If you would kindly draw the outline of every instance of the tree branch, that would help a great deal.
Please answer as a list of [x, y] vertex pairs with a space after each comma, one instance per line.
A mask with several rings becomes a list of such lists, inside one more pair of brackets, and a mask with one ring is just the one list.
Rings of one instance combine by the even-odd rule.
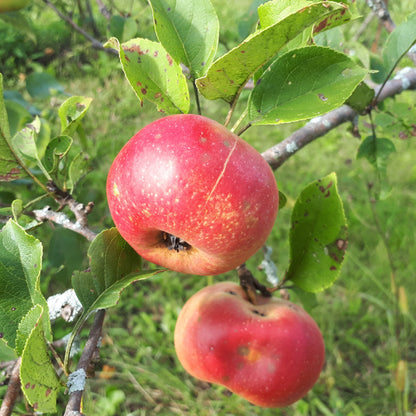
[[14, 366], [12, 370], [8, 385], [8, 388], [4, 397], [2, 404], [0, 408], [0, 416], [8, 416], [12, 415], [13, 408], [21, 389], [20, 388], [20, 370], [21, 358], [19, 358], [14, 362]]
[[105, 48], [100, 41], [96, 39], [83, 29], [79, 26], [69, 17], [65, 15], [59, 10], [56, 7], [50, 0], [43, 0], [45, 4], [46, 4], [62, 19], [66, 22], [79, 33], [87, 39], [92, 43], [93, 48], [104, 51], [110, 54], [118, 55], [119, 54], [117, 50], [112, 48]]
[[47, 185], [48, 190], [56, 201], [60, 204], [61, 208], [67, 205], [74, 214], [77, 222], [72, 222], [67, 215], [61, 212], [55, 212], [48, 206], [47, 206], [40, 210], [34, 210], [33, 213], [37, 221], [43, 222], [46, 221], [51, 221], [84, 236], [89, 241], [93, 241], [97, 234], [88, 228], [88, 221], [87, 217], [93, 208], [94, 206], [93, 202], [89, 202], [86, 206], [83, 204], [78, 202], [67, 192], [63, 191], [54, 183], [51, 180]]
[[87, 341], [78, 363], [76, 371], [71, 374], [67, 384], [70, 396], [65, 411], [64, 416], [69, 416], [82, 415], [81, 410], [81, 403], [84, 390], [86, 376], [92, 360], [99, 347], [105, 315], [105, 310], [99, 310], [96, 314], [92, 325], [88, 340]]
[[[299, 150], [319, 137], [323, 136], [336, 127], [348, 121], [352, 121], [359, 114], [347, 105], [343, 106], [324, 115], [313, 119], [304, 126], [276, 145], [263, 152], [262, 155], [274, 170], [278, 168]], [[380, 93], [376, 104], [405, 90], [410, 89], [416, 89], [416, 70], [412, 68], [405, 68], [397, 74], [395, 78], [387, 82]], [[376, 96], [380, 87], [376, 87]]]

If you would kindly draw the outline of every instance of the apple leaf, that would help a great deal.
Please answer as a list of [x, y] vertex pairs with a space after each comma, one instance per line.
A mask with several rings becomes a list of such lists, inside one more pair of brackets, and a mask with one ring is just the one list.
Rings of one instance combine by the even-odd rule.
[[253, 125], [286, 123], [306, 119], [321, 115], [341, 106], [351, 95], [367, 74], [367, 70], [355, 63], [346, 55], [325, 47], [314, 46], [293, 50], [278, 58], [258, 80], [250, 96], [248, 106], [248, 116]]
[[26, 165], [34, 164], [40, 161], [37, 152], [36, 142], [35, 141], [38, 134], [41, 126], [40, 120], [37, 116], [33, 121], [15, 135], [12, 139], [12, 145], [16, 153], [21, 161]]
[[71, 136], [76, 130], [83, 117], [84, 117], [92, 101], [92, 98], [80, 96], [72, 96], [62, 103], [58, 111], [61, 123], [61, 136]]
[[68, 192], [72, 193], [74, 188], [81, 178], [83, 178], [88, 172], [90, 168], [90, 161], [88, 155], [83, 152], [80, 152], [74, 157], [69, 165], [68, 170], [68, 179], [66, 184]]
[[364, 82], [361, 82], [354, 91], [350, 97], [346, 100], [346, 104], [353, 108], [356, 112], [360, 113], [365, 110], [367, 106], [371, 104], [373, 100], [375, 95], [375, 91], [371, 88]]
[[25, 318], [19, 329], [23, 331], [27, 337], [23, 350], [20, 371], [20, 375], [22, 390], [28, 402], [38, 412], [47, 413], [56, 411], [56, 402], [58, 390], [61, 386], [53, 365], [48, 354], [48, 349], [45, 341], [42, 316], [44, 312], [43, 308], [38, 304]]
[[258, 31], [248, 37], [239, 45], [215, 61], [209, 68], [207, 74], [196, 81], [199, 90], [206, 99], [223, 99], [228, 102], [233, 102], [252, 75], [275, 56], [288, 42], [296, 37], [309, 27], [325, 20], [335, 13], [337, 14], [342, 10], [346, 13], [345, 5], [330, 1], [315, 3], [301, 1], [301, 9], [292, 8], [291, 13], [278, 20], [273, 24]]
[[290, 254], [291, 260], [286, 278], [305, 291], [315, 293], [331, 286], [338, 276], [342, 265], [347, 244], [347, 225], [342, 203], [337, 188], [337, 175], [333, 173], [308, 185], [301, 193], [294, 206], [291, 219], [290, 240]]
[[59, 163], [62, 158], [67, 154], [71, 146], [73, 141], [71, 137], [67, 136], [58, 136], [51, 140], [47, 146], [45, 152], [44, 161], [44, 165], [48, 172], [55, 174], [58, 168]]
[[0, 181], [10, 181], [18, 179], [26, 174], [21, 168], [11, 147], [11, 138], [8, 117], [3, 96], [3, 77], [0, 72]]
[[214, 59], [218, 44], [219, 32], [219, 22], [214, 8], [209, 0], [150, 0], [153, 13], [154, 24], [157, 36], [162, 45], [175, 61], [182, 63], [189, 68], [192, 79], [205, 75], [207, 69]]
[[131, 283], [136, 280], [141, 280], [152, 276], [162, 270], [140, 271], [141, 263], [141, 258], [127, 243], [120, 235], [116, 228], [112, 228], [99, 233], [89, 247], [88, 254], [90, 261], [90, 270], [83, 272], [76, 272], [73, 276], [72, 280], [74, 289], [78, 297], [84, 308], [84, 313], [89, 313], [91, 310], [108, 308], [116, 305], [122, 290]]
[[[19, 324], [23, 318], [34, 305], [41, 305], [46, 312], [47, 310], [47, 303], [40, 290], [40, 274], [42, 263], [42, 244], [34, 237], [26, 233], [22, 227], [14, 221], [10, 219], [0, 232], [0, 337], [4, 339], [11, 348], [16, 348], [16, 335]], [[44, 321], [44, 326], [48, 339], [50, 339], [50, 323], [47, 314], [45, 314]]]
[[160, 43], [140, 38], [133, 39], [121, 44], [116, 38], [112, 38], [104, 45], [114, 48], [119, 51], [121, 64], [126, 77], [141, 103], [146, 99], [157, 105], [158, 110], [167, 114], [188, 113], [190, 106], [189, 92], [186, 79], [182, 72], [181, 66], [176, 62], [172, 58]]
[[375, 168], [378, 176], [378, 180], [380, 188], [378, 197], [383, 200], [389, 195], [391, 188], [388, 181], [387, 172], [387, 162], [390, 155], [396, 151], [394, 143], [390, 139], [384, 138], [378, 138], [372, 135], [365, 138], [360, 145], [357, 154], [357, 158], [366, 158], [371, 165]]
[[408, 16], [406, 20], [398, 26], [395, 29], [388, 37], [383, 49], [383, 56], [384, 66], [388, 74], [392, 72], [397, 64], [408, 51], [416, 41], [416, 11]]
[[[299, 0], [295, 1], [291, 0], [276, 0], [272, 1], [269, 1], [258, 7], [258, 11], [260, 26], [264, 28], [272, 25], [293, 13], [304, 13], [310, 5], [310, 1], [306, 0]], [[355, 4], [351, 3], [347, 5], [346, 2], [340, 2], [336, 1], [340, 7], [334, 9], [333, 13], [330, 14], [315, 24], [313, 30], [314, 35], [333, 28], [342, 24], [354, 18], [358, 18], [358, 13]], [[323, 4], [325, 2], [315, 2]]]
[[72, 277], [72, 284], [78, 298], [84, 309], [82, 315], [78, 320], [72, 332], [70, 341], [68, 343], [65, 362], [67, 361], [73, 340], [78, 331], [87, 318], [94, 310], [110, 308], [114, 306], [118, 303], [122, 290], [135, 281], [149, 278], [164, 270], [152, 270], [140, 271], [141, 263], [141, 258], [127, 243], [120, 235], [116, 227], [103, 231], [94, 239], [89, 248], [88, 253], [90, 260], [90, 269], [82, 272], [75, 272]]
[[64, 94], [64, 87], [58, 82], [54, 76], [46, 72], [33, 72], [26, 77], [26, 88], [28, 92], [33, 98], [37, 98], [44, 99], [49, 97], [53, 94], [60, 93]]

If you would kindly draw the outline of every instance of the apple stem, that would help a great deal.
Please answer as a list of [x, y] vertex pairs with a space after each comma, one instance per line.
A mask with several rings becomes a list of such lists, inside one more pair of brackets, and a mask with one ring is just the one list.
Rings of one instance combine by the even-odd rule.
[[237, 267], [238, 276], [240, 280], [240, 285], [247, 295], [248, 299], [252, 304], [257, 305], [257, 291], [259, 291], [263, 297], [271, 297], [272, 295], [268, 288], [259, 282], [253, 275], [250, 270], [246, 267], [245, 263]]

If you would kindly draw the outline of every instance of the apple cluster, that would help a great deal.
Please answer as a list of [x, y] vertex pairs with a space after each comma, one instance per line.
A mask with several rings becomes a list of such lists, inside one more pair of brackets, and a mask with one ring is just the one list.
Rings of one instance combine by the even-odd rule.
[[[260, 154], [246, 142], [215, 121], [201, 116], [181, 114], [164, 117], [144, 127], [127, 142], [113, 162], [107, 178], [107, 195], [110, 211], [115, 224], [122, 237], [146, 260], [178, 272], [201, 275], [215, 275], [229, 271], [241, 265], [260, 249], [270, 234], [278, 211], [279, 195], [273, 172]], [[318, 378], [324, 363], [325, 351], [322, 335], [314, 320], [299, 306], [281, 299], [259, 296], [256, 305], [252, 304], [241, 287], [230, 281], [206, 287], [190, 298], [181, 311], [176, 325], [174, 338], [177, 355], [184, 368], [192, 375], [204, 381], [220, 384], [254, 404], [266, 407], [283, 407], [297, 401], [310, 390]]]

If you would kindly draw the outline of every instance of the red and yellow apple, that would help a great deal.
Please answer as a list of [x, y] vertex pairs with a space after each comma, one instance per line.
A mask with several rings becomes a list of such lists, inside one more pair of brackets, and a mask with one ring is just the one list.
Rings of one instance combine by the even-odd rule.
[[319, 328], [310, 315], [299, 306], [280, 298], [259, 296], [257, 305], [250, 303], [243, 289], [237, 284], [230, 282], [221, 282], [207, 287], [194, 294], [185, 304], [178, 317], [174, 335], [175, 348], [179, 360], [187, 372], [201, 380], [222, 385], [256, 405], [264, 407], [285, 407], [300, 399], [313, 387], [319, 376], [325, 361], [325, 350], [323, 338]]
[[273, 226], [278, 211], [278, 190], [272, 170], [259, 153], [246, 142], [215, 121], [198, 115], [184, 114], [163, 117], [143, 128], [129, 140], [116, 157], [110, 168], [107, 181], [107, 195], [110, 212], [117, 228], [124, 239], [145, 259], [164, 267], [184, 273], [203, 275], [214, 275], [229, 271], [245, 262], [264, 244]]
[[0, 0], [0, 13], [1, 13], [20, 10], [28, 4], [30, 0]]

